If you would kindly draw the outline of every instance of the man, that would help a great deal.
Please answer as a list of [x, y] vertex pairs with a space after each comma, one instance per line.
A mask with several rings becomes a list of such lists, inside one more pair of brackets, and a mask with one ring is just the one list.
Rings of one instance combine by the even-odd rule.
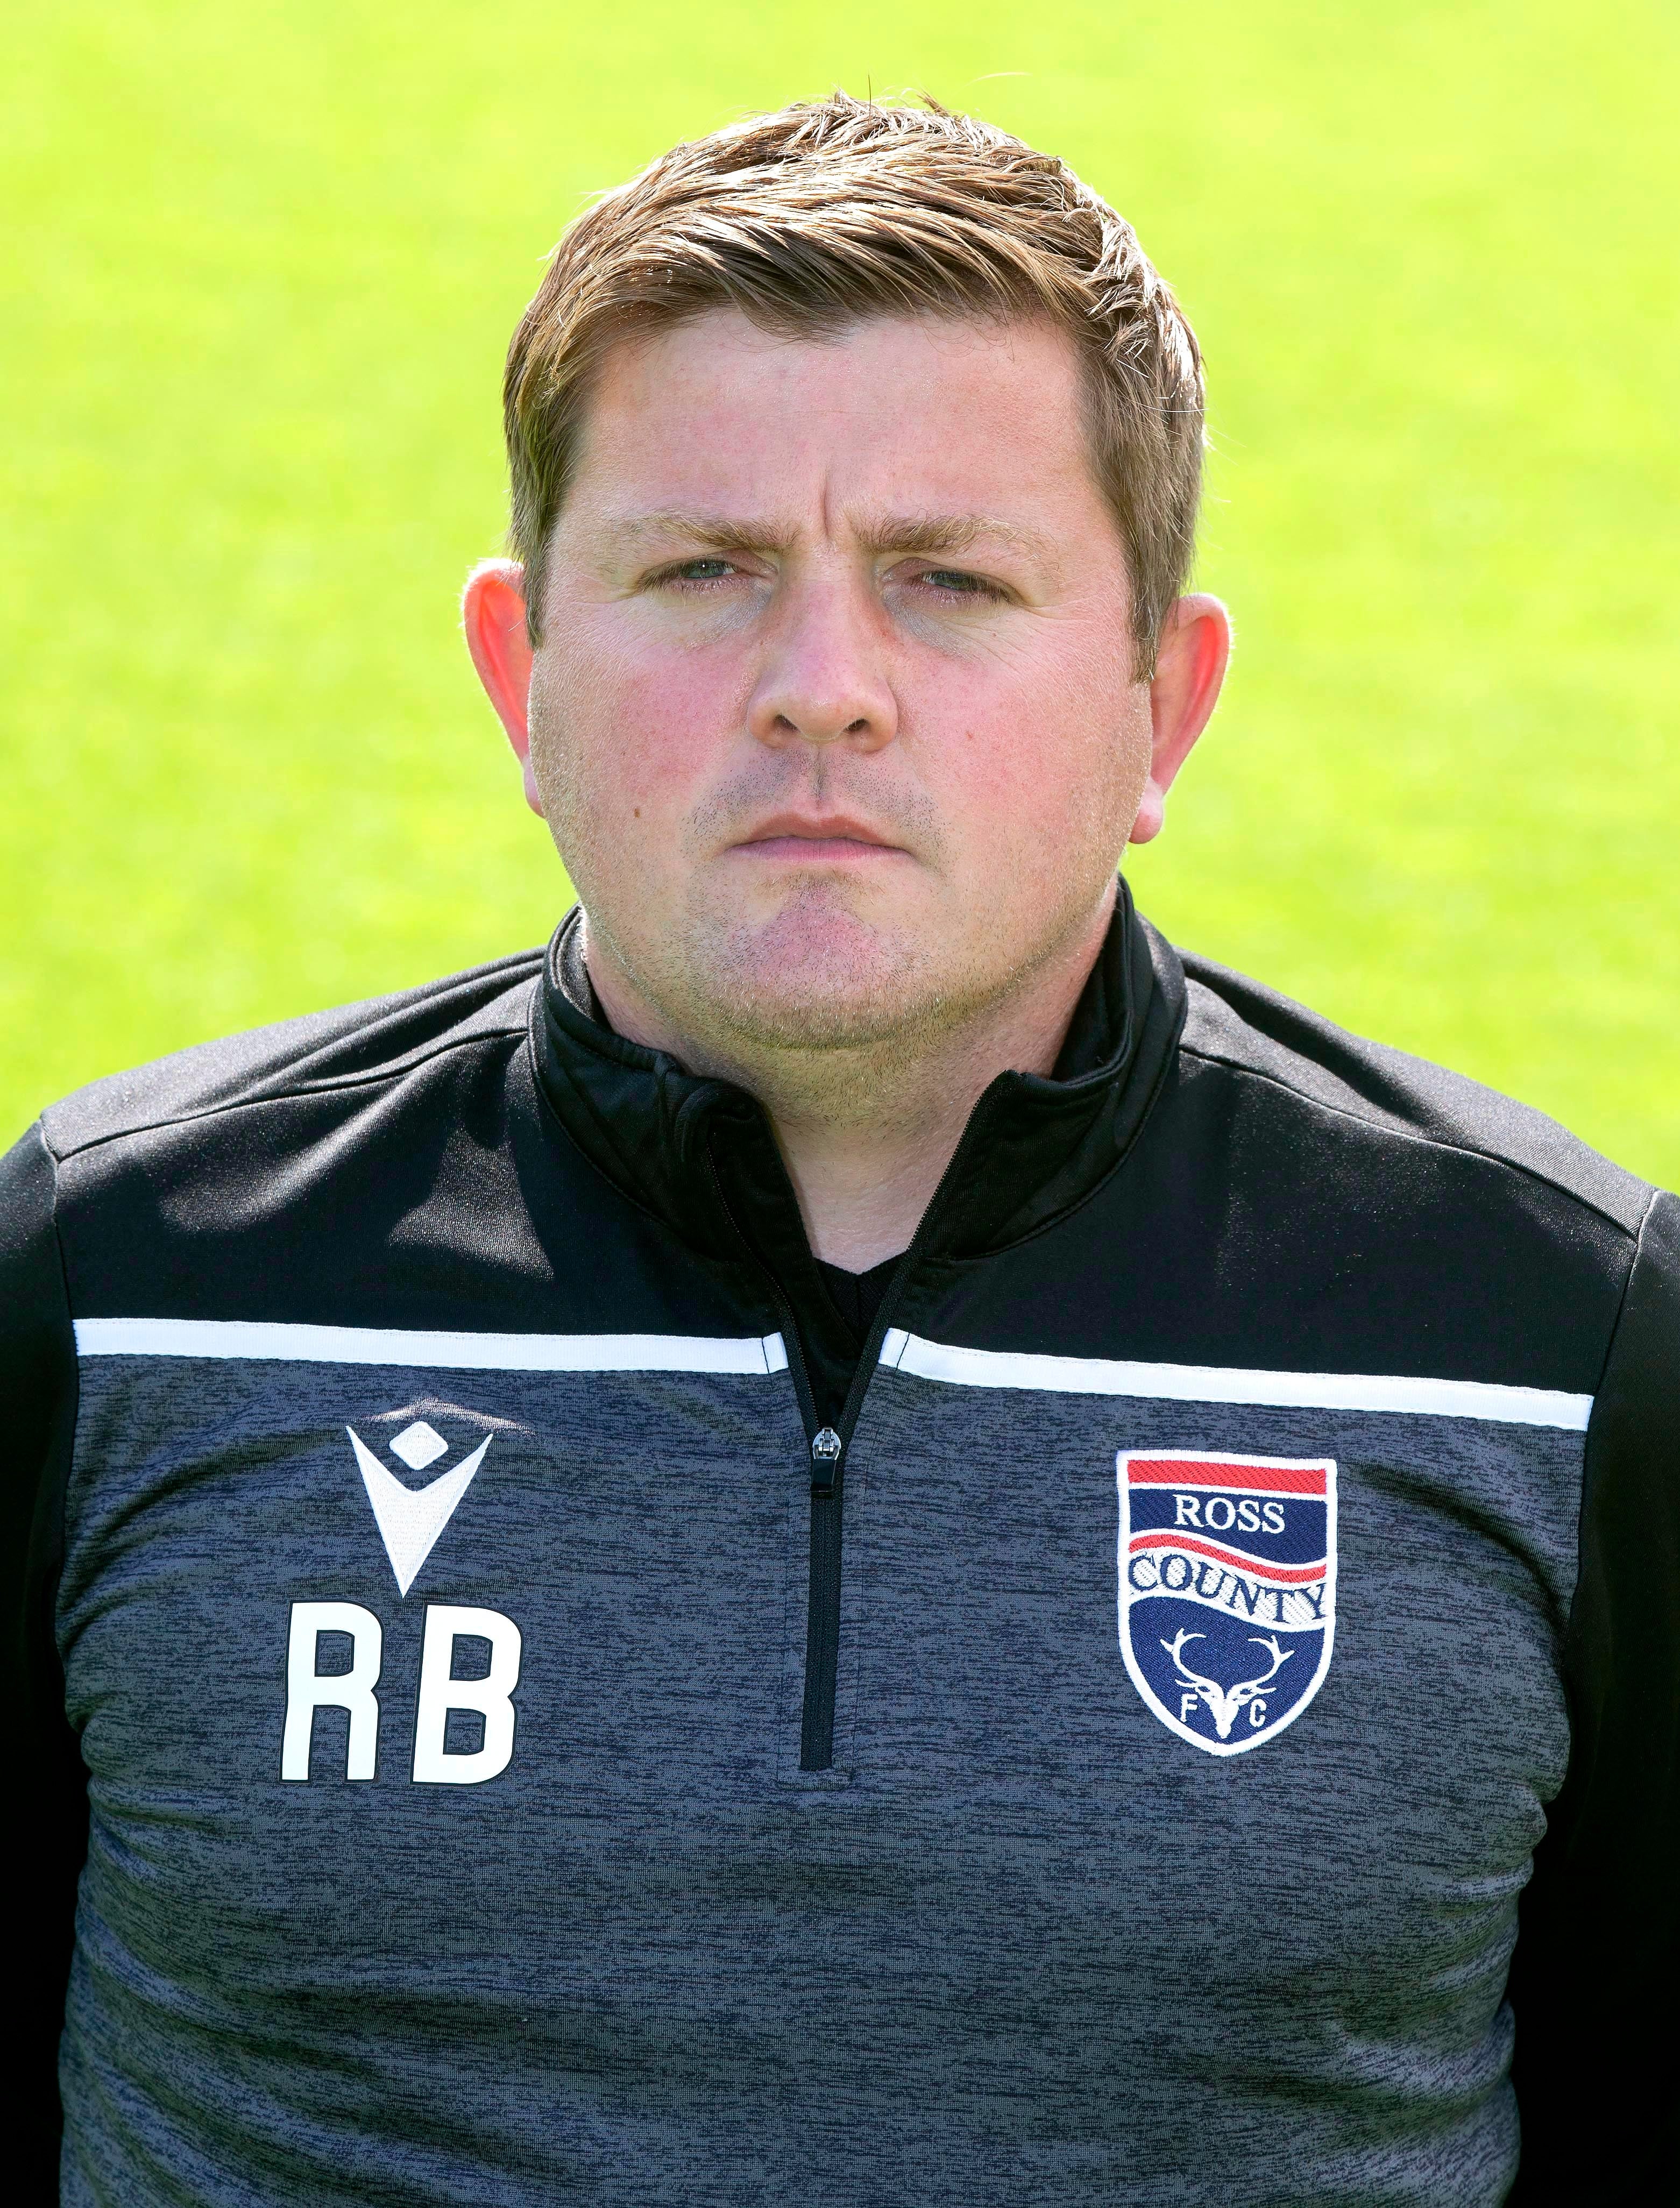
[[44, 2129], [60, 2027], [65, 2200], [1274, 2204], [1657, 2200], [1672, 2192], [1680, 1210], [1521, 1107], [1370, 1044], [1163, 943], [1116, 879], [1215, 703], [1228, 638], [1217, 602], [1186, 595], [1201, 449], [1201, 367], [1188, 324], [1125, 225], [1061, 165], [977, 123], [834, 97], [682, 146], [573, 226], [514, 339], [506, 386], [517, 552], [468, 584], [467, 643], [580, 896], [547, 953], [194, 1052], [69, 1098], [10, 1154], [4, 1194], [11, 1654], [29, 2123]]

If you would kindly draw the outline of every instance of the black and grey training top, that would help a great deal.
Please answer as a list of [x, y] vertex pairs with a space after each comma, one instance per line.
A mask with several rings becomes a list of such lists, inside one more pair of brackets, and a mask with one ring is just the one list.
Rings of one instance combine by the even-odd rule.
[[1123, 904], [1055, 1076], [994, 1082], [860, 1343], [812, 1260], [766, 1120], [746, 1095], [619, 1039], [589, 1016], [572, 939], [401, 996], [234, 1039], [94, 1086], [48, 1112], [0, 1173], [5, 1595], [15, 2117], [6, 2159], [53, 2199], [60, 2093], [66, 2203], [392, 2204], [1314, 2208], [1659, 2201], [1675, 2183], [1680, 1692], [1680, 1209], [1533, 1114], [1171, 951]]

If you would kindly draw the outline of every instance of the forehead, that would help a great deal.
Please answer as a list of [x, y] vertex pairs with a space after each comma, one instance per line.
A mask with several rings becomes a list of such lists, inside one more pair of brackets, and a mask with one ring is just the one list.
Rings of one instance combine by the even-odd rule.
[[1080, 359], [1071, 338], [1046, 321], [997, 322], [933, 316], [873, 318], [815, 338], [767, 333], [733, 309], [718, 309], [612, 350], [602, 365], [587, 406], [569, 503], [603, 507], [765, 505], [766, 499], [820, 499], [959, 512], [979, 510], [1041, 520], [1062, 513], [1064, 526], [1107, 517], [1089, 464]]

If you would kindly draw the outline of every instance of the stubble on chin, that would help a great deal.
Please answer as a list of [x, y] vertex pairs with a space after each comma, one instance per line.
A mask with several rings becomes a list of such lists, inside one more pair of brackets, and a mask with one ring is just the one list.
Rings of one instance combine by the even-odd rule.
[[664, 987], [667, 1016], [729, 1058], [745, 1060], [828, 1059], [836, 1078], [923, 1060], [966, 1030], [983, 1024], [1032, 981], [1057, 946], [1053, 940], [1013, 940], [1001, 915], [988, 909], [977, 927], [926, 912], [859, 913], [826, 884], [794, 891], [773, 915], [756, 920], [736, 914], [692, 912], [673, 934]]
[[693, 912], [674, 933], [671, 981], [687, 999], [685, 1025], [712, 1034], [719, 1042], [754, 1052], [797, 1053], [867, 1050], [936, 1033], [947, 1019], [952, 984], [930, 945], [905, 923], [862, 918], [822, 887], [794, 891], [777, 912], [765, 918]]

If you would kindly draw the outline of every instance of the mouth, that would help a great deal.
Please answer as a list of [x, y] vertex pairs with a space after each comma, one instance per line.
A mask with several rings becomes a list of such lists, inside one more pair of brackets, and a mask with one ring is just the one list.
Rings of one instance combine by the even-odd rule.
[[735, 852], [754, 860], [825, 866], [856, 865], [909, 855], [903, 847], [867, 824], [846, 816], [783, 813], [766, 819], [732, 847]]

